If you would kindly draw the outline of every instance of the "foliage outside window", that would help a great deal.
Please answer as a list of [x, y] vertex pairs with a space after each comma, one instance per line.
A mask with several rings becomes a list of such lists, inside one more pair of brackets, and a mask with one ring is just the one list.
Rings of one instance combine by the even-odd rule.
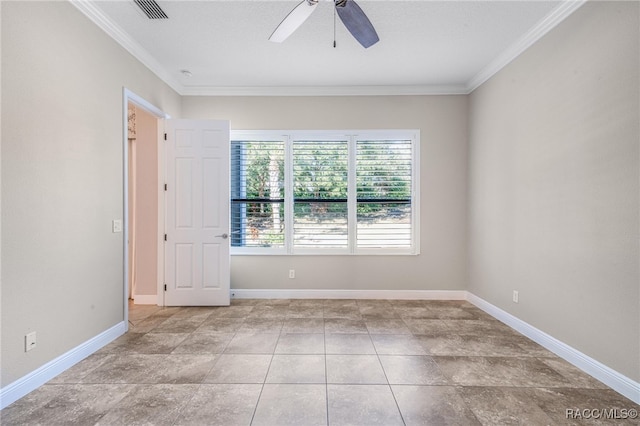
[[357, 141], [356, 168], [357, 192], [357, 246], [361, 248], [406, 248], [411, 246], [412, 238], [412, 224], [411, 220], [412, 202], [411, 190], [412, 186], [412, 151], [411, 140], [374, 140], [372, 141]]
[[294, 210], [293, 233], [293, 248], [339, 248], [346, 249], [348, 245], [348, 196], [347, 192], [348, 182], [348, 147], [346, 141], [310, 141], [306, 140], [293, 142], [293, 175], [294, 195], [293, 200]]
[[325, 132], [321, 134], [305, 132], [233, 131], [231, 146], [231, 238], [232, 254], [415, 254], [419, 251], [418, 199], [419, 189], [419, 132], [411, 131]]
[[285, 247], [284, 222], [284, 142], [241, 141], [231, 141], [231, 247]]

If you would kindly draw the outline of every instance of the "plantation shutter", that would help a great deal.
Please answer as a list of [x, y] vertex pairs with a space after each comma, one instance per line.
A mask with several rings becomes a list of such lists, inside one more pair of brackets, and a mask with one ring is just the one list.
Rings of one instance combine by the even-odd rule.
[[284, 212], [284, 141], [232, 141], [231, 146], [231, 247], [284, 247], [285, 241]]
[[375, 248], [408, 248], [412, 246], [412, 142], [408, 140], [358, 140], [356, 144], [357, 218], [357, 231], [356, 244], [358, 249]]
[[347, 200], [348, 172], [348, 144], [346, 140], [331, 141], [295, 140], [293, 144], [293, 246], [298, 249], [311, 248], [327, 248], [348, 249], [348, 204]]
[[275, 254], [298, 255], [337, 254], [386, 255], [390, 254], [413, 255], [420, 253], [420, 138], [418, 130], [326, 131], [240, 131], [232, 132], [231, 153], [231, 254]]

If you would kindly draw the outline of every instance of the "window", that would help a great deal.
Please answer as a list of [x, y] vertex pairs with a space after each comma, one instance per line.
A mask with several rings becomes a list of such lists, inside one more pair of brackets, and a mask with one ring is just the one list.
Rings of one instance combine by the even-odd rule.
[[412, 202], [412, 148], [410, 140], [358, 140], [356, 157], [357, 207], [357, 248], [410, 248], [412, 244], [411, 220]]
[[285, 247], [284, 222], [284, 143], [280, 141], [231, 141], [231, 247], [270, 247], [281, 248]]
[[293, 184], [294, 188], [293, 205], [293, 248], [348, 248], [348, 148], [347, 141], [336, 141], [296, 140], [293, 144]]
[[316, 132], [232, 131], [231, 152], [231, 238], [232, 254], [417, 254], [419, 250], [419, 199], [419, 131], [394, 130], [390, 131], [343, 132]]

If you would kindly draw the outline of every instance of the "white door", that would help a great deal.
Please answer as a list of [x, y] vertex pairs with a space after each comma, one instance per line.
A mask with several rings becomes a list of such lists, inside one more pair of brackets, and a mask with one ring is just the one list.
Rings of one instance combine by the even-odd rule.
[[166, 231], [165, 254], [165, 306], [222, 306], [230, 304], [229, 231], [229, 121], [165, 120], [166, 142]]

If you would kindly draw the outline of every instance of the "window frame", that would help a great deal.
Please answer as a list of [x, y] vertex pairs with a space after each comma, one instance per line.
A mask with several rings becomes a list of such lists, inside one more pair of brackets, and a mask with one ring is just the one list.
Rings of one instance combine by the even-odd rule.
[[[394, 129], [392, 130], [230, 130], [230, 141], [248, 142], [252, 141], [259, 142], [276, 141], [284, 143], [284, 247], [245, 247], [231, 246], [230, 255], [339, 255], [420, 255], [420, 131], [416, 129]], [[411, 142], [411, 246], [406, 248], [357, 248], [357, 216], [356, 157], [358, 140], [364, 141], [387, 140], [405, 140]], [[347, 234], [348, 244], [346, 249], [338, 248], [294, 248], [293, 208], [294, 204], [293, 145], [296, 140], [309, 141], [346, 141], [348, 149], [348, 193]]]

